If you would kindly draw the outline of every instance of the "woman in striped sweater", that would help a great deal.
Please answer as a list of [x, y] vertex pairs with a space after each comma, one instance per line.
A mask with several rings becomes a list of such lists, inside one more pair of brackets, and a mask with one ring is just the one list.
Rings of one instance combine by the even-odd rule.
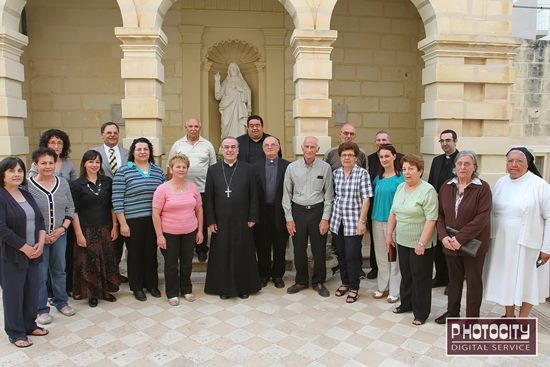
[[153, 146], [147, 138], [141, 137], [133, 141], [129, 151], [128, 164], [117, 171], [113, 181], [113, 191], [112, 195], [113, 207], [120, 226], [120, 234], [126, 238], [129, 286], [137, 300], [142, 301], [147, 299], [142, 289], [147, 289], [153, 297], [161, 297], [158, 287], [157, 258], [156, 238], [152, 220], [152, 201], [155, 190], [165, 179], [162, 170], [155, 164], [153, 154]]

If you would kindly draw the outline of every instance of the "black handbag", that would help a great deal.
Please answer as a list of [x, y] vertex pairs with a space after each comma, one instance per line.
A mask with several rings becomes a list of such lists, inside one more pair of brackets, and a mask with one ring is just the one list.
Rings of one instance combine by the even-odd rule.
[[[473, 239], [467, 243], [462, 245], [459, 250], [460, 254], [472, 257], [475, 257], [480, 247], [482, 242], [476, 239]], [[446, 229], [449, 236], [456, 236], [459, 232], [459, 231], [451, 227], [447, 226], [446, 225]]]

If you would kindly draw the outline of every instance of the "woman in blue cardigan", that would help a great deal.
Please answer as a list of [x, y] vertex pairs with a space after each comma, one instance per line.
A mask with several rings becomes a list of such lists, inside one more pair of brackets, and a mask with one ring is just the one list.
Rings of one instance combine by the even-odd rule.
[[0, 162], [0, 284], [2, 288], [5, 330], [11, 343], [20, 348], [25, 348], [34, 344], [26, 335], [43, 336], [48, 335], [48, 330], [38, 327], [35, 321], [38, 297], [38, 263], [42, 261], [42, 253], [46, 235], [43, 217], [32, 196], [20, 187], [25, 181], [25, 166], [22, 160], [16, 157], [8, 157]]

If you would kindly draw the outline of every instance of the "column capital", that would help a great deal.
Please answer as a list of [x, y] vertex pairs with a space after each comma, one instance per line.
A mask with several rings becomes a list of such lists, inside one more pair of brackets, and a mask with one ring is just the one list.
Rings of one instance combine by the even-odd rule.
[[296, 29], [291, 36], [290, 41], [294, 56], [296, 57], [301, 53], [307, 53], [324, 54], [328, 57], [333, 49], [332, 45], [337, 39], [337, 30], [312, 30]]
[[0, 27], [0, 52], [10, 54], [18, 58], [22, 55], [24, 46], [25, 48], [28, 44], [28, 37], [20, 33], [8, 28]]
[[145, 54], [156, 53], [159, 58], [162, 58], [166, 46], [168, 41], [166, 34], [159, 28], [120, 27], [115, 27], [115, 35], [122, 43], [121, 47], [124, 53], [124, 58], [133, 57], [142, 58]]
[[460, 57], [477, 58], [498, 59], [513, 60], [516, 54], [516, 48], [520, 46], [517, 39], [512, 37], [486, 36], [485, 34], [482, 40], [478, 36], [472, 35], [439, 35], [425, 38], [418, 43], [418, 50], [424, 53], [423, 58], [426, 63], [428, 63], [439, 57]]

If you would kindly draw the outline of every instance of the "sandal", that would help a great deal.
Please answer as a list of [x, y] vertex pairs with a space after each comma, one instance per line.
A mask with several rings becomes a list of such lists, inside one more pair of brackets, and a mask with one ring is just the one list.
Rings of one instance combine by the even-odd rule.
[[389, 295], [387, 298], [387, 302], [390, 303], [390, 304], [395, 303], [399, 300], [399, 296], [395, 296]]
[[32, 346], [33, 344], [31, 340], [25, 337], [26, 338], [21, 337], [17, 338], [13, 338], [9, 337], [9, 342], [15, 345], [16, 347], [21, 348], [26, 348]]
[[350, 290], [348, 295], [346, 299], [346, 303], [353, 303], [357, 301], [358, 297], [358, 291], [356, 290]]
[[373, 297], [373, 298], [378, 299], [384, 298], [388, 296], [390, 291], [386, 290], [382, 292], [377, 290], [377, 291], [374, 292]]
[[396, 314], [407, 313], [405, 312], [410, 312], [413, 310], [410, 308], [406, 308], [401, 305], [401, 306], [396, 307], [392, 312]]
[[27, 335], [38, 336], [45, 336], [49, 334], [49, 330], [45, 329], [46, 328], [38, 327], [37, 325], [36, 329], [32, 330], [32, 331], [27, 333]]
[[424, 324], [426, 320], [417, 319], [415, 318], [412, 322], [413, 325], [419, 326]]
[[195, 295], [191, 293], [187, 293], [189, 294], [184, 294], [184, 296], [183, 296], [186, 301], [190, 302], [194, 302], [196, 299]]
[[177, 306], [181, 303], [180, 302], [178, 297], [173, 297], [169, 299], [168, 302], [171, 306]]
[[346, 294], [349, 290], [349, 286], [345, 285], [340, 285], [336, 291], [335, 292], [335, 296], [340, 297]]

